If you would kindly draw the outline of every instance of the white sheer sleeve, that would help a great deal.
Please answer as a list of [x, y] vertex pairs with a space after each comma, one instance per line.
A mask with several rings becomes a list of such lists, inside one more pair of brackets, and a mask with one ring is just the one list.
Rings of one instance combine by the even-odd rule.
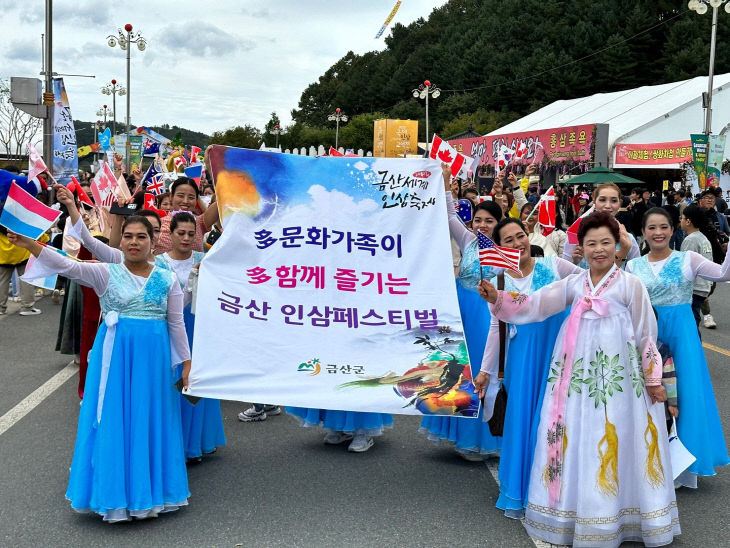
[[101, 262], [110, 263], [123, 263], [123, 254], [121, 250], [111, 247], [92, 236], [82, 220], [78, 219], [76, 225], [70, 225], [69, 234], [80, 241], [92, 254], [95, 258]]
[[562, 258], [572, 263], [573, 259], [572, 254], [576, 246], [576, 244], [572, 244], [567, 241], [567, 238], [563, 248]]
[[525, 195], [525, 191], [529, 185], [529, 178], [522, 178], [517, 186], [513, 188], [513, 196], [515, 200], [515, 204], [519, 212], [521, 209], [528, 201]]
[[626, 261], [640, 256], [640, 249], [638, 244], [633, 234], [629, 233], [628, 234], [632, 242], [632, 245], [626, 257]]
[[191, 358], [190, 351], [183, 316], [183, 294], [177, 281], [178, 280], [174, 280], [168, 292], [167, 311], [167, 317], [171, 354], [171, 363], [173, 367]]
[[633, 331], [640, 355], [646, 386], [661, 386], [662, 374], [662, 360], [656, 346], [656, 342], [658, 330], [657, 323], [647, 290], [641, 280], [635, 276], [627, 276], [627, 291], [625, 297], [632, 320]]
[[699, 277], [712, 282], [719, 282], [730, 281], [730, 253], [726, 254], [724, 261], [721, 265], [715, 263], [695, 252], [691, 251], [687, 251], [684, 266], [689, 270], [686, 274], [689, 279], [693, 279]]
[[80, 282], [81, 284], [91, 288], [100, 296], [105, 293], [109, 280], [109, 273], [108, 266], [103, 263], [87, 263], [75, 261], [64, 257], [52, 250], [44, 248], [34, 262], [33, 267], [24, 275], [31, 278], [48, 276], [47, 272], [52, 272]]
[[446, 203], [449, 228], [451, 236], [457, 244], [462, 253], [475, 238], [474, 234], [466, 228], [466, 227], [458, 216], [455, 209], [453, 195], [447, 191], [446, 194]]
[[493, 315], [502, 320], [519, 325], [524, 324], [543, 321], [549, 317], [562, 311], [572, 304], [575, 296], [575, 283], [577, 278], [587, 275], [587, 271], [583, 271], [579, 274], [570, 275], [566, 278], [552, 283], [540, 289], [531, 295], [515, 294], [505, 291], [499, 291], [496, 303], [490, 306]]
[[496, 317], [492, 316], [490, 320], [490, 327], [484, 350], [480, 371], [489, 374], [490, 378], [497, 377], [499, 365], [499, 351], [500, 347], [499, 326], [499, 321]]
[[576, 265], [572, 263], [572, 261], [568, 260], [555, 256], [554, 255], [552, 259], [556, 271], [557, 271], [559, 278], [562, 279], [572, 274], [577, 274], [583, 272], [583, 269]]

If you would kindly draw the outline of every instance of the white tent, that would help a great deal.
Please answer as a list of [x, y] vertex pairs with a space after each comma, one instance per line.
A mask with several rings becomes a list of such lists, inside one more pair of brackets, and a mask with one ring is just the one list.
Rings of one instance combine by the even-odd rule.
[[[707, 91], [708, 76], [682, 81], [609, 93], [601, 93], [586, 97], [567, 100], [559, 100], [494, 131], [487, 135], [498, 135], [587, 124], [609, 124], [608, 155], [609, 166], [638, 168], [645, 166], [613, 164], [616, 143], [661, 143], [688, 140], [691, 133], [703, 133], [705, 115], [702, 106], [702, 93]], [[713, 81], [712, 122], [713, 133], [722, 134], [730, 132], [730, 73], [715, 76]], [[661, 166], [646, 166], [644, 167], [678, 169], [680, 164], [665, 164]], [[725, 149], [725, 158], [730, 158], [730, 146]], [[605, 159], [596, 158], [596, 162], [601, 162]]]

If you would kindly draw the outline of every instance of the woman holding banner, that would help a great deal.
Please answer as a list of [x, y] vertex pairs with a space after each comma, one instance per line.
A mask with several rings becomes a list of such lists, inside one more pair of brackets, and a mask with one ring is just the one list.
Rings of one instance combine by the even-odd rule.
[[642, 234], [650, 250], [648, 254], [630, 261], [625, 269], [640, 278], [646, 287], [658, 318], [658, 338], [667, 345], [674, 358], [681, 412], [677, 420], [678, 434], [684, 445], [697, 460], [677, 478], [677, 484], [697, 488], [697, 475], [715, 476], [715, 467], [730, 463], [707, 364], [691, 306], [695, 279], [699, 277], [712, 282], [730, 281], [730, 253], [721, 266], [697, 253], [672, 250], [669, 245], [674, 228], [672, 217], [664, 208], [654, 207], [645, 212], [642, 222]]
[[[510, 518], [523, 519], [525, 509], [540, 412], [550, 365], [550, 355], [542, 350], [552, 348], [567, 312], [562, 311], [542, 321], [517, 326], [510, 323], [504, 342], [500, 340], [499, 320], [492, 316], [480, 371], [474, 381], [475, 388], [484, 396], [484, 413], [487, 418], [491, 417], [500, 383], [498, 376], [501, 343], [506, 345], [503, 383], [508, 395], [504, 422], [499, 471], [500, 496], [496, 504]], [[505, 217], [495, 228], [493, 239], [497, 245], [520, 250], [520, 271], [506, 270], [503, 275], [504, 290], [529, 295], [553, 282], [583, 271], [580, 267], [556, 256], [533, 258], [527, 229], [519, 220]]]
[[172, 366], [182, 363], [189, 366], [190, 352], [183, 322], [183, 295], [173, 273], [150, 264], [152, 227], [144, 217], [132, 216], [124, 221], [121, 246], [125, 262], [118, 264], [76, 262], [68, 259], [28, 238], [13, 234], [8, 237], [16, 245], [29, 250], [37, 258], [29, 277], [59, 273], [93, 288], [99, 297], [104, 319], [92, 349], [67, 492], [72, 508], [80, 512], [95, 512], [112, 522], [153, 517], [186, 505], [189, 494], [180, 420], [179, 397], [173, 386]]
[[491, 305], [494, 317], [520, 325], [540, 322], [571, 307], [554, 346], [537, 435], [524, 523], [529, 536], [552, 544], [582, 546], [618, 546], [625, 542], [642, 542], [649, 546], [669, 545], [680, 532], [663, 406], [666, 394], [662, 385], [662, 361], [656, 346], [657, 326], [647, 291], [639, 279], [614, 265], [620, 231], [618, 222], [607, 212], [596, 212], [584, 219], [577, 233], [590, 269], [547, 285], [530, 295], [498, 291], [489, 281], [480, 283], [480, 292]]
[[[480, 366], [489, 328], [490, 314], [485, 302], [479, 297], [477, 286], [482, 276], [489, 277], [489, 267], [480, 267], [476, 234], [479, 230], [491, 238], [494, 228], [502, 218], [502, 209], [495, 201], [489, 200], [481, 203], [476, 206], [472, 222], [472, 231], [468, 230], [460, 220], [455, 210], [451, 184], [451, 172], [448, 166], [442, 165], [449, 226], [452, 239], [456, 242], [462, 253], [459, 277], [456, 282], [458, 299], [473, 378]], [[492, 436], [487, 423], [482, 421], [482, 410], [477, 419], [440, 416], [425, 416], [421, 422], [420, 431], [436, 444], [445, 443], [453, 444], [455, 449], [464, 459], [472, 461], [483, 461], [487, 456], [499, 453], [501, 438]]]

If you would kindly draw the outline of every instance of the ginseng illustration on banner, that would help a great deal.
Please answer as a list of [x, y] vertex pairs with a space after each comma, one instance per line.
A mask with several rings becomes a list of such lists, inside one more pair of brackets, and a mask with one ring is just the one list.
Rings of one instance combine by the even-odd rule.
[[196, 396], [245, 401], [257, 401], [301, 407], [406, 414], [436, 414], [476, 417], [480, 403], [473, 386], [454, 280], [440, 162], [424, 159], [306, 157], [213, 145], [207, 149], [223, 226], [223, 235], [201, 263], [197, 289], [195, 338], [189, 392]]

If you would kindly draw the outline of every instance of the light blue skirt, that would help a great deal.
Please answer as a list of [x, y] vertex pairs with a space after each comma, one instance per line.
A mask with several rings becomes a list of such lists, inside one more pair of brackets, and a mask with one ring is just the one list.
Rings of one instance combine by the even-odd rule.
[[[483, 421], [483, 411], [481, 407], [477, 418], [446, 417], [442, 416], [427, 416], [423, 418], [419, 431], [427, 435], [428, 439], [437, 444], [445, 443], [452, 444], [457, 451], [463, 454], [499, 454], [502, 439], [491, 435], [488, 424]], [[481, 367], [482, 358], [490, 325], [491, 316], [486, 301], [479, 296], [478, 292], [464, 287], [457, 278], [457, 293], [473, 378], [477, 375]]]
[[369, 436], [377, 436], [382, 434], [384, 429], [391, 428], [394, 422], [392, 415], [381, 413], [358, 412], [291, 407], [286, 407], [286, 412], [297, 420], [302, 427], [320, 427], [329, 430], [351, 433], [363, 433]]
[[[184, 448], [186, 458], [197, 458], [205, 454], [216, 452], [216, 448], [226, 445], [220, 402], [218, 399], [202, 398], [194, 407], [185, 398], [180, 395], [180, 407]], [[189, 343], [192, 350], [192, 345], [194, 329], [194, 316], [190, 311], [189, 305], [184, 311], [184, 320]], [[176, 368], [175, 379], [179, 379], [182, 373], [182, 365]]]
[[104, 323], [99, 329], [90, 355], [85, 392], [80, 411], [77, 434], [66, 497], [71, 501], [72, 508], [80, 512], [96, 512], [109, 521], [149, 517], [186, 505], [189, 494], [180, 420], [179, 397], [173, 383], [167, 322], [158, 320], [121, 317], [117, 324], [100, 421], [96, 422], [102, 364], [102, 349], [107, 328]]
[[679, 415], [676, 422], [680, 440], [697, 459], [687, 470], [694, 474], [705, 476], [715, 475], [715, 467], [727, 465], [730, 461], [704, 352], [697, 330], [690, 303], [670, 306], [656, 306], [658, 318], [658, 339], [667, 345], [673, 357], [676, 371]]
[[516, 336], [510, 340], [505, 363], [505, 376], [503, 380], [508, 396], [501, 450], [499, 470], [500, 494], [496, 504], [509, 517], [522, 519], [527, 502], [529, 483], [541, 411], [550, 365], [551, 353], [561, 326], [568, 311], [554, 315], [542, 322], [517, 326]]

